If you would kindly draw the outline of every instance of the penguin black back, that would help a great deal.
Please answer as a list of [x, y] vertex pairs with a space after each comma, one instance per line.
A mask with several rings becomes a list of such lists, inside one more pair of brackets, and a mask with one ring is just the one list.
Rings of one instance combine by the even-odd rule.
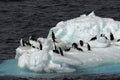
[[117, 41], [118, 43], [120, 40], [119, 38]]
[[74, 48], [78, 48], [78, 47], [77, 43], [73, 43], [72, 46]]
[[79, 41], [81, 46], [83, 46], [84, 42], [81, 40]]
[[110, 34], [110, 40], [113, 41], [114, 40], [114, 36], [111, 32]]
[[70, 51], [70, 48], [66, 49], [64, 50], [66, 51]]
[[59, 54], [59, 52], [56, 48], [56, 50], [53, 50], [53, 52]]
[[84, 50], [81, 48], [76, 48], [77, 50], [82, 51]]
[[34, 48], [36, 47], [32, 45], [32, 48]]
[[56, 40], [54, 32], [52, 30], [52, 38], [53, 42], [55, 42], [55, 38]]
[[27, 42], [23, 42], [28, 46], [32, 46], [29, 41], [25, 41]]
[[92, 41], [97, 39], [97, 36], [93, 37], [89, 40]]
[[60, 53], [63, 57], [64, 56], [63, 51], [59, 46], [59, 48]]
[[87, 47], [90, 52], [91, 48], [89, 44], [87, 42]]

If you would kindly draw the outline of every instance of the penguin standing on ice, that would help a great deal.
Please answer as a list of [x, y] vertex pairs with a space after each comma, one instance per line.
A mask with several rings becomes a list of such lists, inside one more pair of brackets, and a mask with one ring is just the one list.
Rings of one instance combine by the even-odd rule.
[[114, 40], [114, 36], [110, 31], [110, 40], [113, 41]]
[[87, 42], [87, 47], [88, 51], [91, 51], [91, 48], [89, 44]]
[[25, 44], [26, 46], [30, 46], [31, 47], [32, 46], [29, 41], [26, 41]]
[[82, 45], [83, 47], [84, 43], [81, 39], [79, 42], [81, 47]]
[[38, 41], [40, 46], [39, 47], [40, 50], [42, 50], [42, 45], [41, 41]]
[[52, 30], [52, 38], [55, 49], [56, 51], [57, 49], [57, 48], [55, 44], [56, 41], [54, 40], [56, 39], [55, 36], [54, 32]]
[[79, 49], [77, 43], [74, 43], [73, 42], [72, 47], [79, 51], [83, 51], [80, 47]]
[[25, 41], [22, 39], [20, 39], [20, 46], [25, 47]]
[[58, 54], [59, 54], [59, 50], [58, 50], [56, 45], [55, 44], [56, 41], [54, 40], [56, 39], [55, 36], [54, 32], [52, 30], [52, 41], [53, 39], [54, 48], [53, 52], [57, 53]]

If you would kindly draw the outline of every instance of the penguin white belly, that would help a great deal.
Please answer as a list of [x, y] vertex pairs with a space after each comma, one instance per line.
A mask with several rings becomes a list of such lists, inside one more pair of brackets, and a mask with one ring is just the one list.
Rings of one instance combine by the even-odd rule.
[[41, 47], [40, 46], [39, 42], [31, 40], [29, 40], [30, 44], [31, 44], [37, 48]]

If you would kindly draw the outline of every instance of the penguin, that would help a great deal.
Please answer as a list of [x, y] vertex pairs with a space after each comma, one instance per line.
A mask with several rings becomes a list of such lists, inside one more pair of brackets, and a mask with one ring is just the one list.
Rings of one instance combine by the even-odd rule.
[[34, 48], [36, 47], [32, 45], [32, 48]]
[[87, 42], [87, 47], [88, 51], [91, 51], [91, 48], [89, 44]]
[[33, 36], [33, 35], [29, 37], [29, 43], [33, 46], [39, 49], [40, 49], [40, 45], [39, 40], [36, 39], [35, 36]]
[[55, 40], [56, 38], [54, 32], [52, 30], [52, 38], [53, 42], [57, 42]]
[[63, 57], [64, 56], [63, 51], [59, 46], [59, 48], [60, 53]]
[[42, 49], [42, 45], [41, 41], [38, 41], [40, 45], [39, 48], [41, 51]]
[[102, 37], [103, 37], [106, 35], [104, 34], [99, 35]]
[[66, 48], [68, 49], [63, 49], [66, 51], [70, 51], [71, 48]]
[[56, 48], [54, 51], [53, 49], [53, 52], [59, 54], [59, 52]]
[[31, 47], [32, 46], [29, 41], [26, 41], [25, 44], [26, 46], [30, 46]]
[[89, 40], [92, 41], [97, 39], [97, 36], [93, 37]]
[[110, 31], [110, 40], [113, 41], [114, 40], [114, 36]]
[[105, 36], [104, 36], [106, 40], [110, 40]]
[[117, 41], [118, 43], [120, 40], [119, 38]]
[[81, 40], [78, 42], [80, 42], [80, 46], [83, 46], [84, 44], [85, 43]]
[[77, 43], [73, 43], [72, 46], [74, 48], [80, 51], [84, 51], [80, 48], [79, 49]]
[[55, 49], [56, 51], [57, 49], [57, 48], [55, 44], [56, 41], [54, 40], [56, 39], [55, 36], [54, 32], [52, 30], [52, 38]]
[[105, 39], [110, 40], [104, 35], [106, 34], [101, 34], [100, 37], [105, 37]]
[[22, 39], [20, 39], [20, 46], [24, 47], [25, 45], [25, 41]]
[[55, 49], [52, 51], [54, 52], [58, 54], [59, 54], [59, 52], [56, 45], [54, 45]]

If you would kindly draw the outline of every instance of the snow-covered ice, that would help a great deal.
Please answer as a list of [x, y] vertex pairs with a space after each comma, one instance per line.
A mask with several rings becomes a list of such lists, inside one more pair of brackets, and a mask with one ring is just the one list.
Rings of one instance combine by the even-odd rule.
[[[14, 58], [18, 59], [18, 66], [23, 69], [28, 69], [35, 72], [55, 72], [60, 73], [73, 72], [77, 71], [78, 68], [84, 68], [93, 67], [105, 64], [113, 64], [120, 63], [120, 43], [119, 41], [117, 42], [118, 39], [120, 39], [120, 22], [118, 21], [116, 21], [110, 18], [102, 18], [95, 15], [94, 12], [93, 12], [88, 15], [83, 14], [82, 16], [70, 20], [64, 21], [59, 22], [56, 26], [50, 29], [49, 33], [47, 38], [38, 38], [38, 40], [42, 42], [43, 48], [42, 50], [36, 49], [38, 48], [33, 48], [29, 46], [19, 46], [16, 50], [16, 57]], [[54, 45], [51, 38], [51, 34], [52, 30], [55, 34], [56, 38], [56, 43], [57, 49], [59, 49], [58, 47], [61, 47], [63, 51], [64, 56], [63, 56], [60, 54], [54, 53], [52, 50], [54, 49]], [[82, 51], [75, 50], [65, 51], [63, 50], [66, 49], [70, 47], [72, 47], [72, 43], [76, 43], [80, 46], [79, 47], [83, 49], [83, 53]], [[115, 39], [112, 41], [110, 41], [110, 33], [113, 33]], [[79, 42], [80, 40], [83, 40], [85, 44], [82, 48], [79, 44]], [[91, 51], [88, 51], [86, 45], [88, 43], [89, 43], [91, 47]], [[92, 41], [89, 40], [93, 37], [97, 35], [97, 39]], [[104, 34], [108, 39], [99, 35]], [[33, 44], [35, 43], [33, 42], [32, 42]], [[38, 45], [37, 45], [38, 47], [40, 46]]]

